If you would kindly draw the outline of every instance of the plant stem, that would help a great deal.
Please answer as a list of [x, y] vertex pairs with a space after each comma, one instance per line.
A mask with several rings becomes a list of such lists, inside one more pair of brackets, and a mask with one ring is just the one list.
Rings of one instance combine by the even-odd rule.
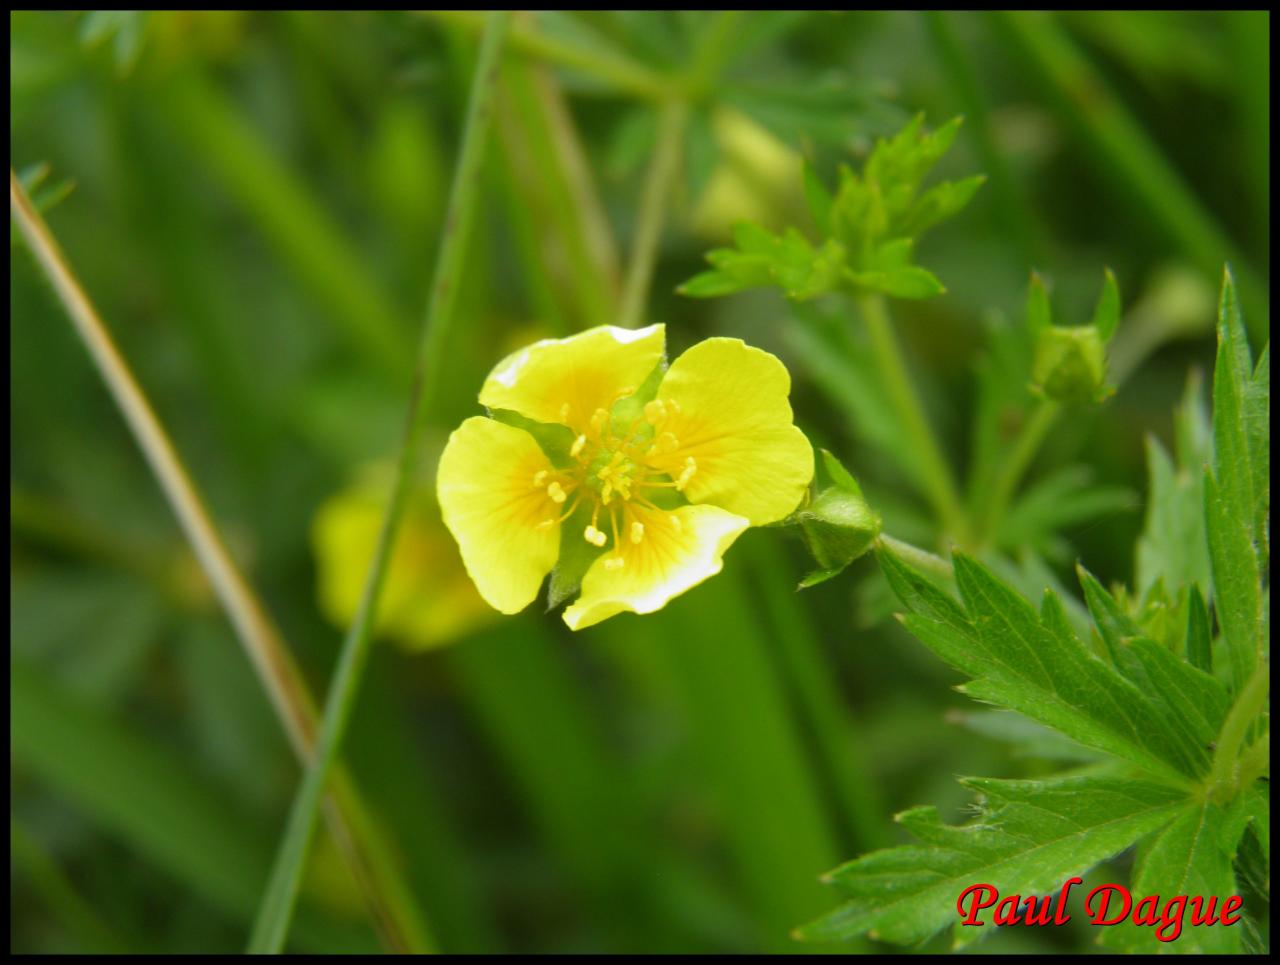
[[687, 116], [687, 106], [682, 100], [672, 99], [662, 104], [656, 146], [647, 173], [640, 205], [638, 222], [634, 237], [616, 324], [625, 328], [634, 328], [641, 322], [647, 300], [670, 187], [680, 152], [680, 145]]
[[1220, 277], [1224, 261], [1232, 262], [1249, 324], [1256, 340], [1266, 339], [1269, 316], [1265, 286], [1236, 251], [1235, 246], [1159, 149], [1049, 13], [998, 10], [990, 15], [1008, 44], [1019, 51], [1040, 78], [1061, 115], [1072, 126], [1116, 184], [1119, 197], [1134, 204], [1215, 280]]
[[900, 557], [918, 568], [948, 580], [955, 578], [952, 564], [943, 558], [881, 532], [877, 540], [877, 548], [885, 549]]
[[[531, 55], [543, 60], [583, 73], [602, 81], [616, 91], [647, 100], [662, 100], [668, 95], [670, 85], [664, 78], [629, 58], [620, 51], [612, 49], [604, 56], [592, 49], [543, 34], [534, 28], [517, 23], [509, 31], [508, 47], [512, 51]], [[486, 23], [481, 15], [473, 11], [431, 11], [430, 17], [479, 32]]]
[[[298, 758], [306, 764], [314, 750], [316, 707], [301, 674], [281, 636], [228, 553], [172, 443], [52, 235], [11, 168], [11, 214], [67, 312], [147, 460], [267, 694]], [[395, 869], [366, 834], [371, 825], [356, 790], [343, 772], [335, 783], [334, 798], [326, 813], [332, 832], [368, 902], [382, 937], [390, 947], [412, 950], [423, 929], [412, 905], [403, 898], [408, 892]]]
[[463, 257], [478, 195], [477, 186], [494, 99], [502, 42], [510, 14], [505, 10], [488, 14], [475, 71], [455, 174], [424, 325], [397, 476], [354, 622], [347, 633], [327, 698], [315, 755], [295, 799], [248, 948], [252, 952], [278, 952], [284, 946], [325, 780], [335, 758], [353, 708], [371, 644], [374, 618], [390, 555], [407, 502], [425, 421], [426, 399], [444, 364], [444, 350]]
[[1241, 687], [1234, 703], [1224, 721], [1215, 744], [1213, 761], [1206, 784], [1209, 795], [1221, 803], [1231, 800], [1241, 788], [1240, 750], [1251, 727], [1264, 709], [1270, 682], [1270, 668], [1268, 663], [1260, 663], [1253, 673]]
[[981, 542], [993, 540], [1002, 519], [1018, 483], [1062, 410], [1061, 403], [1046, 399], [1040, 402], [1024, 423], [1016, 440], [990, 490], [977, 526], [977, 539]]
[[889, 394], [889, 399], [907, 436], [902, 443], [914, 448], [920, 463], [921, 476], [919, 480], [943, 527], [952, 537], [963, 543], [967, 537], [967, 523], [951, 472], [925, 416], [922, 404], [915, 392], [887, 313], [884, 297], [876, 294], [858, 296], [857, 303], [870, 337], [871, 345]]
[[989, 175], [999, 217], [1028, 262], [1027, 268], [1041, 260], [1044, 245], [1033, 216], [1019, 190], [1005, 152], [1000, 149], [992, 132], [988, 107], [971, 62], [959, 40], [946, 13], [938, 11], [926, 11], [924, 15], [929, 32], [942, 62], [953, 80], [957, 96], [971, 122], [965, 126], [972, 131], [982, 162], [982, 168]]

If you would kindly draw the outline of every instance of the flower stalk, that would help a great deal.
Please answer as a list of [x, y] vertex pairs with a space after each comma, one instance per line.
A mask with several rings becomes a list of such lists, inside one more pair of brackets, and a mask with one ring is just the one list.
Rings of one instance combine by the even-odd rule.
[[477, 199], [477, 186], [493, 104], [501, 50], [510, 12], [498, 11], [488, 14], [475, 69], [463, 135], [426, 315], [396, 480], [355, 620], [346, 636], [326, 702], [315, 755], [296, 796], [249, 946], [251, 952], [280, 952], [287, 935], [323, 788], [346, 730], [369, 653], [377, 604], [399, 525], [405, 511], [421, 441], [428, 396], [438, 381], [464, 253]]

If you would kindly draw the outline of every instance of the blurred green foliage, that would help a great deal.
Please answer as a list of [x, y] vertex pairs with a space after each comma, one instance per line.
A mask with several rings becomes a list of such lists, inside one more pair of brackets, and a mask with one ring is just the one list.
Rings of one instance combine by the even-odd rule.
[[[786, 152], [735, 147], [766, 136], [803, 158], [825, 183], [920, 111], [935, 125], [966, 115], [938, 178], [989, 177], [962, 215], [936, 227], [913, 255], [947, 284], [947, 296], [894, 304], [895, 332], [950, 463], [964, 468], [962, 499], [984, 564], [1035, 600], [1051, 585], [1078, 633], [1088, 618], [1070, 566], [1078, 558], [1105, 584], [1202, 579], [1210, 564], [1151, 524], [1133, 551], [1153, 490], [1171, 529], [1200, 526], [1205, 420], [1188, 373], [1212, 369], [1214, 300], [1223, 261], [1232, 260], [1257, 356], [1269, 327], [1269, 14], [1082, 11], [1060, 14], [544, 13], [515, 18], [475, 234], [467, 256], [443, 380], [430, 388], [434, 455], [497, 359], [534, 338], [611, 322], [658, 126], [652, 102], [672, 85], [692, 105], [645, 319], [667, 322], [672, 355], [707, 334], [735, 335], [778, 353], [791, 366], [797, 422], [851, 471], [890, 535], [943, 549], [864, 332], [841, 302], [790, 305], [774, 290], [703, 302], [675, 294], [736, 217], [783, 228], [797, 208]], [[1011, 752], [1004, 730], [971, 722], [972, 703], [947, 689], [961, 679], [887, 617], [897, 604], [869, 559], [797, 597], [792, 589], [813, 566], [801, 542], [764, 529], [746, 534], [719, 576], [650, 617], [625, 616], [575, 636], [540, 611], [474, 626], [442, 648], [377, 648], [343, 753], [444, 951], [777, 951], [832, 902], [817, 878], [846, 857], [907, 839], [890, 815], [928, 801], [955, 824], [970, 798], [953, 773], [1034, 779], [1058, 768], [1053, 734]], [[322, 596], [311, 531], [320, 509], [396, 450], [478, 27], [467, 13], [11, 13], [11, 155], [210, 503], [212, 513], [320, 694], [342, 637]], [[242, 948], [298, 776], [280, 727], [134, 444], [22, 243], [11, 239], [11, 951], [210, 951]], [[1036, 348], [1023, 314], [1032, 269], [1051, 282], [1054, 320], [1092, 317], [1101, 265], [1112, 266], [1126, 303], [1108, 351], [1114, 396], [1043, 429], [1025, 375]], [[297, 951], [377, 948], [357, 887], [322, 831], [290, 944]], [[1077, 927], [991, 936], [991, 951], [1084, 951], [1096, 936]], [[424, 527], [418, 565], [428, 601], [454, 578]], [[1029, 435], [1040, 443], [1001, 506], [1003, 468]], [[1261, 468], [1223, 480], [1239, 502]]]

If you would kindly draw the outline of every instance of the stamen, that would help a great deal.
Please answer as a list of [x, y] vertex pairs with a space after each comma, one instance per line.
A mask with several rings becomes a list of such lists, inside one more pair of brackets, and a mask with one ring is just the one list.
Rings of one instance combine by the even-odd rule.
[[535, 529], [539, 531], [544, 531], [550, 528], [555, 524], [561, 520], [553, 517], [541, 521], [535, 525]]
[[559, 412], [561, 423], [567, 423], [571, 410], [570, 403], [566, 402], [561, 405]]
[[666, 406], [670, 409], [673, 414], [677, 415], [681, 415], [681, 408], [678, 402], [674, 399], [667, 399], [665, 402]]
[[667, 514], [667, 520], [673, 529], [678, 535], [682, 530], [682, 524], [680, 518], [674, 513]]
[[585, 434], [580, 434], [575, 440], [570, 451], [570, 456], [573, 458], [577, 458], [587, 443], [587, 438]]
[[534, 488], [542, 488], [545, 484], [549, 474], [548, 470], [540, 470], [533, 476], [533, 484]]
[[619, 555], [606, 557], [604, 565], [607, 570], [617, 570], [622, 568], [625, 564], [625, 559]]
[[590, 420], [590, 426], [593, 432], [596, 436], [600, 436], [609, 419], [609, 412], [602, 408], [598, 408], [593, 413]]
[[607, 536], [593, 525], [588, 525], [584, 531], [584, 537], [586, 541], [598, 547], [603, 547], [607, 540]]
[[645, 527], [643, 523], [639, 521], [632, 521], [630, 529], [630, 539], [633, 544], [639, 544], [643, 539]]
[[675, 451], [680, 446], [677, 437], [673, 434], [669, 432], [662, 432], [657, 437], [652, 445], [647, 452], [646, 455], [651, 457], [663, 455]]
[[651, 425], [655, 426], [667, 417], [667, 412], [665, 404], [662, 400], [655, 399], [645, 404], [644, 409], [644, 415], [647, 422]]
[[696, 460], [692, 457], [686, 457], [684, 468], [677, 480], [675, 487], [677, 491], [683, 491], [688, 482], [697, 471]]
[[558, 481], [553, 481], [547, 488], [547, 494], [556, 504], [563, 504], [568, 497]]

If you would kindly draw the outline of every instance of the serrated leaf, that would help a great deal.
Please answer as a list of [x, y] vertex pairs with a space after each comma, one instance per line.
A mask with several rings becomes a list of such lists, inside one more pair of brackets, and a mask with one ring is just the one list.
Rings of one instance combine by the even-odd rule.
[[933, 225], [952, 217], [965, 208], [986, 180], [985, 175], [978, 175], [953, 182], [942, 182], [921, 194], [897, 228], [909, 236], [917, 237]]
[[921, 299], [935, 297], [947, 291], [941, 282], [929, 271], [921, 267], [908, 265], [884, 270], [856, 271], [846, 270], [845, 275], [856, 287], [906, 299]]
[[[1012, 781], [972, 778], [961, 781], [985, 798], [983, 814], [973, 823], [960, 827], [944, 825], [934, 807], [921, 807], [902, 813], [896, 818], [922, 843], [874, 852], [831, 871], [825, 879], [853, 899], [824, 917], [798, 930], [798, 937], [808, 940], [846, 939], [869, 931], [888, 943], [907, 944], [926, 939], [957, 919], [956, 902], [961, 891], [978, 881], [995, 886], [1001, 894], [1040, 895], [1056, 892], [1065, 880], [1122, 851], [1175, 817], [1186, 799], [1182, 793], [1165, 785], [1118, 777], [1088, 775], [1037, 781]], [[970, 934], [990, 929], [965, 928]]]
[[924, 577], [887, 551], [877, 553], [887, 577], [910, 612], [903, 622], [908, 629], [952, 665], [976, 679], [960, 689], [976, 699], [1013, 709], [1082, 743], [1138, 765], [1156, 777], [1177, 782], [1199, 776], [1204, 765], [1165, 724], [1161, 710], [1138, 687], [1086, 649], [1074, 635], [1064, 633], [1060, 621], [1042, 620], [1024, 598], [972, 559], [957, 553], [952, 559], [964, 608], [945, 595]]
[[[1233, 832], [1227, 812], [1210, 802], [1196, 802], [1183, 808], [1177, 818], [1141, 846], [1131, 889], [1135, 905], [1146, 896], [1159, 895], [1158, 913], [1162, 913], [1168, 901], [1176, 896], [1217, 896], [1219, 905], [1228, 897], [1238, 893], [1232, 866], [1235, 844], [1244, 826], [1236, 824]], [[1244, 927], [1242, 923], [1229, 926], [1220, 924], [1191, 926], [1189, 909], [1180, 932], [1173, 941], [1161, 942], [1157, 935], [1173, 936], [1174, 930], [1134, 925], [1132, 913], [1123, 923], [1104, 929], [1099, 940], [1108, 947], [1135, 953], [1152, 953], [1172, 951], [1179, 953], [1231, 953], [1240, 951]]]

